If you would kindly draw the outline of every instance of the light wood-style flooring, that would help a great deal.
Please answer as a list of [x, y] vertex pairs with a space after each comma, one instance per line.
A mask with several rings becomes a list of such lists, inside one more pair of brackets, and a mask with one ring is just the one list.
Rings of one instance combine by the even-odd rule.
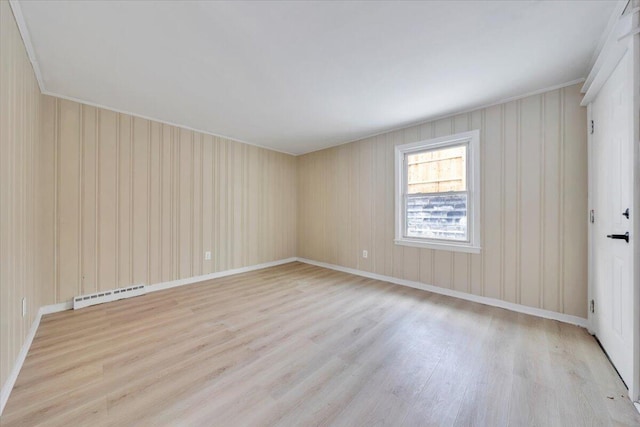
[[640, 417], [626, 395], [625, 388], [594, 339], [582, 328], [299, 263], [290, 264], [169, 290], [76, 311], [68, 311], [44, 317], [0, 422], [4, 426], [58, 425], [69, 426], [192, 426], [309, 425], [372, 426], [382, 425], [451, 426], [581, 426], [640, 425]]

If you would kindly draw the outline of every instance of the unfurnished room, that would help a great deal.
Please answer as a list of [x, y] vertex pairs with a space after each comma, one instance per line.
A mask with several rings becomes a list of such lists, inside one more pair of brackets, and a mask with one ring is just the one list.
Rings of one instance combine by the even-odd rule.
[[0, 426], [640, 426], [640, 244], [634, 244], [640, 233], [640, 0], [356, 1], [0, 0]]

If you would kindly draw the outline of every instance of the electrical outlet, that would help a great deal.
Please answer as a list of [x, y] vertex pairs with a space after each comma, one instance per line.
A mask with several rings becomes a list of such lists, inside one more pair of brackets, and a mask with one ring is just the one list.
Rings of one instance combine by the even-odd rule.
[[26, 298], [22, 298], [22, 315], [24, 318], [27, 314], [27, 303]]
[[362, 255], [363, 258], [368, 258], [368, 252], [367, 250], [363, 250]]
[[211, 260], [212, 257], [211, 252], [212, 251], [206, 251], [205, 254], [205, 260]]

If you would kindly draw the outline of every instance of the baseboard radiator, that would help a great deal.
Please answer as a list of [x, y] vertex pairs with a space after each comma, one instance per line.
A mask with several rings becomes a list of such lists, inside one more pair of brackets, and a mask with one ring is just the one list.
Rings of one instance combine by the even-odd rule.
[[147, 290], [145, 285], [142, 284], [133, 286], [94, 293], [93, 294], [81, 295], [73, 298], [73, 308], [74, 310], [90, 306], [138, 296], [146, 294]]

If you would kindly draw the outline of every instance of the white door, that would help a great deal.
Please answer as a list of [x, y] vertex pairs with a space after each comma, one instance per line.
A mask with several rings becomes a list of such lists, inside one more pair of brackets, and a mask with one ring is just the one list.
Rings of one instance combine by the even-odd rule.
[[[633, 278], [633, 252], [634, 236], [632, 232], [633, 216], [639, 213], [632, 210], [633, 194], [633, 143], [631, 54], [627, 52], [598, 94], [591, 106], [591, 117], [594, 121], [594, 131], [592, 141], [592, 199], [595, 216], [592, 233], [592, 259], [594, 311], [592, 324], [595, 334], [628, 387], [633, 387], [633, 329], [634, 325]], [[628, 242], [623, 238], [626, 232], [630, 233]]]

